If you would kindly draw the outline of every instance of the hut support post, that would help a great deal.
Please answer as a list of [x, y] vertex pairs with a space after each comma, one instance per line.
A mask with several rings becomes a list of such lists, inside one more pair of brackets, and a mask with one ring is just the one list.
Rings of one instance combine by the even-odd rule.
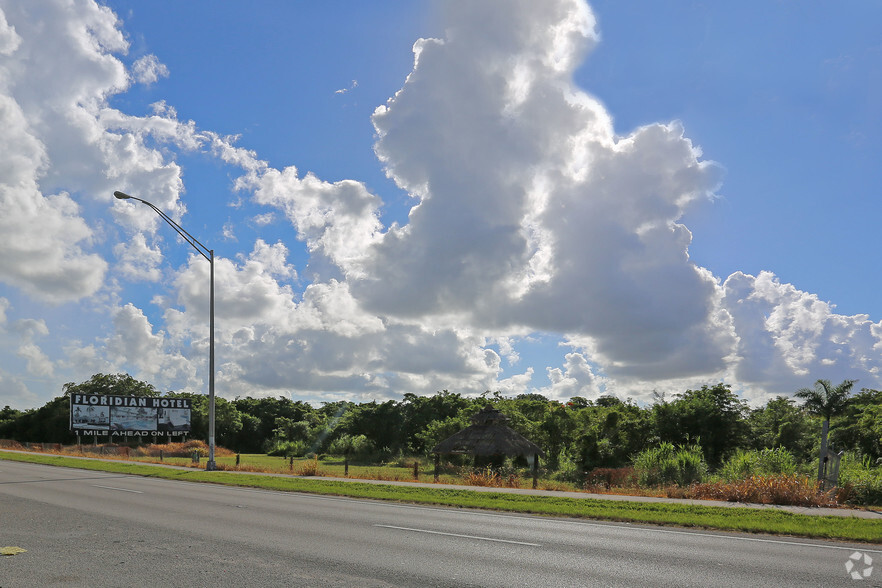
[[435, 454], [434, 461], [434, 481], [437, 483], [439, 479], [440, 455], [440, 454]]
[[536, 489], [538, 485], [538, 479], [539, 459], [539, 455], [534, 453], [533, 468], [533, 483], [532, 485], [533, 489]]

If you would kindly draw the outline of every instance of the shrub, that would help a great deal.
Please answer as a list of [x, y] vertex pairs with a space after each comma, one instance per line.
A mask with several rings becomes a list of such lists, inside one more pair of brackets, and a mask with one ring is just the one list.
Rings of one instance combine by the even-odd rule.
[[309, 449], [309, 445], [304, 441], [281, 441], [275, 443], [267, 452], [268, 455], [275, 456], [303, 456]]
[[314, 476], [319, 475], [319, 466], [318, 459], [319, 459], [317, 455], [313, 455], [312, 459], [308, 460], [298, 467], [295, 475], [302, 476]]
[[332, 442], [329, 447], [328, 453], [336, 455], [348, 455], [355, 458], [366, 458], [371, 456], [375, 451], [374, 445], [366, 436], [362, 435], [351, 436], [346, 433]]
[[620, 468], [595, 468], [585, 476], [584, 489], [589, 490], [594, 490], [602, 488], [607, 490], [613, 487], [634, 487], [637, 483], [637, 475], [633, 467], [624, 467]]
[[553, 480], [558, 481], [576, 484], [577, 485], [583, 483], [583, 476], [580, 464], [573, 459], [569, 455], [563, 454], [559, 460], [557, 471], [552, 476]]
[[734, 482], [752, 477], [758, 477], [784, 475], [793, 475], [797, 473], [797, 465], [793, 456], [788, 450], [780, 447], [774, 449], [750, 450], [739, 450], [725, 462], [717, 473], [721, 480], [728, 482]]
[[840, 463], [839, 490], [839, 496], [841, 501], [851, 504], [864, 505], [882, 505], [882, 467], [875, 466], [868, 455], [862, 459], [856, 454], [849, 452], [844, 455]]
[[657, 446], [640, 452], [634, 459], [634, 466], [638, 476], [638, 481], [641, 486], [654, 487], [675, 484], [683, 487], [693, 483], [702, 481], [707, 473], [707, 466], [700, 446], [696, 445], [682, 446], [676, 446], [669, 442], [663, 442]]

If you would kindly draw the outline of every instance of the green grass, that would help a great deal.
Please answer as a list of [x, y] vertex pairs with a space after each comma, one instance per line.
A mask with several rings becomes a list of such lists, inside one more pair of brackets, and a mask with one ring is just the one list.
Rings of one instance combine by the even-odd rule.
[[210, 472], [195, 469], [179, 470], [143, 464], [86, 460], [42, 454], [25, 454], [0, 452], [0, 459], [194, 482], [210, 483], [291, 492], [299, 492], [411, 503], [495, 510], [540, 515], [557, 516], [759, 533], [878, 543], [882, 541], [882, 521], [850, 517], [803, 515], [781, 510], [703, 506], [681, 504], [589, 499], [511, 494], [499, 492], [480, 492], [440, 487], [422, 488], [352, 482], [317, 480], [283, 476], [271, 476], [237, 472]]
[[[432, 466], [421, 461], [418, 480], [413, 477], [413, 466], [404, 467], [395, 465], [362, 465], [355, 463], [349, 463], [348, 474], [350, 478], [379, 480], [433, 482], [434, 476]], [[303, 457], [295, 457], [292, 462], [289, 457], [271, 456], [264, 454], [240, 454], [240, 472], [247, 472], [249, 468], [270, 473], [297, 474], [305, 465], [314, 463], [312, 459]], [[318, 476], [345, 477], [346, 468], [343, 457], [335, 456], [326, 456], [318, 461]], [[229, 470], [236, 470], [236, 455], [216, 456], [215, 462], [219, 467]], [[161, 462], [166, 465], [193, 466], [192, 458], [187, 457], [166, 457]], [[137, 462], [158, 463], [158, 458], [134, 455], [125, 459]], [[452, 475], [440, 475], [441, 483], [462, 483], [461, 479]], [[527, 479], [524, 483], [529, 486], [531, 480]], [[201, 459], [204, 468], [205, 458]]]

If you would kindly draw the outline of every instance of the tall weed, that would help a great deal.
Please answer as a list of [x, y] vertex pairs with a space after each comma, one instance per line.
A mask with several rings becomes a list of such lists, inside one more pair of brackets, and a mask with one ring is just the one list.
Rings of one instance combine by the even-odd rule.
[[520, 478], [517, 473], [512, 471], [506, 472], [501, 472], [488, 467], [480, 470], [472, 470], [465, 473], [463, 482], [467, 485], [491, 487], [497, 487], [520, 488]]
[[751, 476], [746, 479], [695, 484], [688, 488], [683, 497], [687, 498], [749, 503], [806, 506], [835, 506], [837, 502], [835, 492], [821, 492], [816, 481], [808, 477], [788, 474], [773, 476]]
[[314, 455], [313, 459], [305, 461], [304, 463], [299, 466], [296, 472], [296, 475], [301, 476], [315, 476], [320, 475], [319, 465], [318, 460], [319, 460], [318, 455]]
[[654, 487], [674, 484], [684, 487], [703, 480], [709, 471], [701, 449], [697, 444], [680, 446], [676, 446], [669, 442], [662, 442], [658, 446], [647, 449], [639, 453], [634, 459], [633, 464], [638, 476], [638, 483], [642, 486], [649, 486]]
[[868, 505], [882, 506], [882, 468], [873, 464], [869, 456], [862, 458], [853, 452], [847, 452], [840, 461], [839, 492], [840, 500], [850, 504]]
[[782, 475], [793, 475], [797, 473], [798, 467], [793, 456], [788, 450], [779, 447], [774, 449], [750, 450], [739, 450], [723, 464], [717, 473], [720, 479], [726, 482], [734, 482], [754, 477], [764, 477]]

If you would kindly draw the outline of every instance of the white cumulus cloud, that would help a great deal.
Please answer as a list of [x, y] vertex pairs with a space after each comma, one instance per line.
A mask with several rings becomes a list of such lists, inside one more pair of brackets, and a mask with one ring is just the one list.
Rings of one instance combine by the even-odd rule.
[[[217, 392], [226, 397], [294, 393], [308, 400], [394, 398], [406, 392], [539, 392], [558, 399], [611, 393], [638, 398], [724, 380], [752, 400], [794, 391], [819, 377], [860, 379], [862, 386], [882, 386], [882, 325], [862, 315], [839, 316], [834, 305], [777, 278], [772, 271], [718, 277], [689, 258], [692, 235], [683, 218], [698, 205], [714, 201], [722, 171], [689, 137], [687, 121], [661, 121], [634, 129], [620, 130], [600, 98], [574, 83], [573, 74], [601, 40], [592, 10], [582, 0], [452, 0], [441, 5], [443, 37], [416, 40], [412, 70], [397, 93], [373, 112], [378, 164], [412, 200], [406, 220], [382, 226], [383, 199], [356, 178], [329, 182], [290, 163], [276, 170], [255, 151], [179, 117], [173, 105], [159, 100], [146, 117], [113, 108], [111, 98], [129, 90], [132, 83], [151, 84], [172, 73], [152, 53], [131, 62], [121, 21], [107, 8], [91, 0], [0, 1], [0, 229], [0, 332], [30, 376], [88, 378], [88, 371], [128, 370], [162, 388], [203, 391], [207, 372], [210, 265], [195, 253], [178, 267], [168, 267], [160, 218], [136, 202], [112, 201], [111, 221], [93, 212], [116, 189], [149, 200], [175, 220], [186, 216], [182, 154], [200, 153], [231, 170], [238, 200], [220, 234], [242, 245], [243, 254], [215, 258]], [[524, 341], [535, 332], [558, 339], [566, 349], [547, 365], [524, 365]], [[53, 304], [79, 304], [65, 321], [22, 317], [18, 296]], [[24, 376], [9, 373], [7, 357], [0, 357], [0, 383], [22, 402], [29, 398]], [[261, 237], [283, 218], [294, 228], [297, 243]], [[103, 324], [87, 338], [65, 323], [87, 318]], [[64, 357], [55, 357], [41, 341], [50, 334], [63, 339]], [[150, 303], [126, 303], [146, 282], [152, 290]]]
[[169, 71], [167, 67], [159, 61], [155, 55], [145, 55], [134, 62], [132, 69], [132, 74], [137, 82], [147, 85], [154, 83], [160, 78], [169, 76]]

